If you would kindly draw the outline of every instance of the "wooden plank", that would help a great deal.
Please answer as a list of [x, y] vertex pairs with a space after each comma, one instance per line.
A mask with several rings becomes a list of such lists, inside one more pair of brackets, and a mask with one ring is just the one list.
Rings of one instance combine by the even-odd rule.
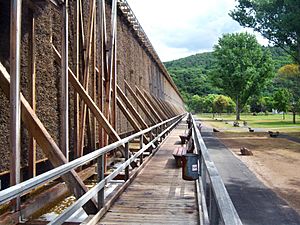
[[[146, 108], [144, 104], [143, 104], [139, 98], [135, 93], [128, 83], [124, 79], [125, 85], [126, 87], [129, 92], [139, 106], [150, 121], [153, 126], [156, 122], [154, 118], [151, 114]], [[160, 121], [158, 120], [157, 120], [158, 122]]]
[[178, 138], [178, 135], [184, 131], [184, 128], [177, 128], [171, 132], [171, 134], [138, 176], [120, 197], [116, 201], [104, 216], [97, 224], [124, 224], [124, 222], [128, 224], [198, 224], [199, 217], [195, 193], [195, 182], [184, 181], [181, 176], [181, 168], [177, 168], [171, 152], [177, 147], [174, 144]]
[[125, 104], [127, 108], [128, 108], [130, 112], [139, 123], [143, 129], [149, 128], [148, 127], [148, 126], [143, 119], [139, 114], [130, 101], [126, 96], [119, 86], [118, 85], [117, 90], [119, 96]]
[[[125, 173], [128, 179], [126, 179], [126, 181], [111, 199], [108, 200], [103, 208], [87, 222], [82, 224], [89, 225], [93, 225], [98, 224], [98, 222], [105, 214], [111, 207], [121, 195], [129, 186], [140, 173], [146, 166], [152, 158], [158, 149], [157, 149], [148, 157], [147, 157], [143, 164], [132, 171], [130, 175], [128, 170], [125, 169]], [[128, 149], [128, 142], [125, 146], [125, 149], [129, 150]], [[122, 225], [124, 222], [123, 220]]]
[[[50, 161], [53, 166], [56, 167], [68, 163], [65, 157], [51, 136], [46, 129], [30, 106], [30, 105], [23, 96], [21, 93], [21, 109], [22, 119], [28, 130], [31, 134], [36, 140], [38, 144], [43, 150], [46, 156]], [[87, 191], [86, 187], [75, 171], [71, 171], [63, 176], [62, 177], [67, 184], [70, 191], [78, 198]], [[0, 62], [0, 86], [4, 92], [8, 96], [10, 89], [10, 76], [3, 65]], [[89, 201], [84, 209], [89, 213], [93, 213], [97, 210], [95, 202]]]
[[[30, 104], [34, 112], [36, 111], [36, 56], [35, 35], [35, 17], [34, 13], [31, 9], [29, 12], [29, 23], [30, 27], [29, 44], [29, 53], [28, 58], [29, 60], [28, 65], [29, 63], [30, 84]], [[29, 139], [28, 160], [28, 174], [30, 178], [36, 176], [36, 142], [34, 138], [30, 135], [29, 134]]]
[[136, 86], [136, 91], [137, 93], [141, 98], [150, 110], [154, 116], [155, 116], [158, 121], [159, 119], [159, 122], [162, 122], [163, 120], [153, 107], [149, 101], [147, 99], [142, 93], [136, 85], [135, 88]]

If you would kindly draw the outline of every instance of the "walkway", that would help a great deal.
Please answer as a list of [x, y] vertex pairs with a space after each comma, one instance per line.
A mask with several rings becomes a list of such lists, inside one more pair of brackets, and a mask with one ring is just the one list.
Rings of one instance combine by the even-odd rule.
[[300, 217], [293, 209], [289, 207], [287, 203], [280, 198], [271, 190], [262, 183], [238, 158], [233, 155], [231, 151], [214, 136], [211, 128], [207, 128], [204, 124], [202, 135], [209, 151], [210, 155], [216, 166], [220, 174], [237, 211], [244, 225], [300, 225]]
[[109, 210], [100, 222], [100, 224], [197, 224], [198, 218], [198, 213], [197, 204], [195, 196], [195, 183], [190, 181], [184, 181], [181, 177], [181, 168], [177, 168], [172, 153], [176, 147], [181, 145], [176, 145], [179, 140], [179, 134], [183, 134], [187, 126], [182, 122], [176, 129], [172, 131], [170, 135], [162, 145], [158, 151], [133, 182]]

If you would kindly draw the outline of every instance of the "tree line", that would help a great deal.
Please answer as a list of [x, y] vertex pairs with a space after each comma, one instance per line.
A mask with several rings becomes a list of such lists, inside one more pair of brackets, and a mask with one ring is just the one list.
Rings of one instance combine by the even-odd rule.
[[[192, 111], [199, 112], [226, 112], [235, 111], [237, 120], [240, 120], [240, 112], [250, 110], [253, 112], [266, 112], [275, 109], [281, 112], [291, 111], [295, 114], [299, 110], [300, 100], [300, 72], [299, 68], [300, 56], [300, 15], [300, 8], [295, 6], [294, 1], [265, 1], [239, 0], [235, 9], [230, 12], [231, 17], [237, 21], [243, 26], [252, 28], [259, 32], [273, 44], [273, 47], [263, 47], [259, 45], [255, 37], [249, 33], [226, 34], [219, 39], [218, 43], [214, 48], [214, 52], [199, 54], [182, 59], [165, 63], [170, 73], [186, 101], [187, 105]], [[299, 4], [300, 0], [296, 0]]]

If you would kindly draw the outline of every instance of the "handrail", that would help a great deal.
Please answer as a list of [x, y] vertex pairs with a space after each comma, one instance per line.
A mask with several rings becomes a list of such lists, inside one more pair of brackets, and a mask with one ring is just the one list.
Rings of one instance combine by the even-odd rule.
[[[199, 130], [197, 127], [195, 119], [190, 115], [192, 122], [193, 135], [196, 149], [196, 153], [200, 155], [200, 175], [198, 180], [201, 191], [204, 196], [201, 200], [202, 209], [205, 209], [209, 212], [203, 212], [210, 218], [208, 222], [205, 216], [204, 217], [203, 224], [219, 224], [220, 220], [225, 225], [242, 225], [242, 223], [233, 204], [229, 195], [214, 163], [211, 159], [209, 155], [208, 150], [206, 146]], [[210, 181], [208, 183], [206, 178]]]
[[73, 204], [62, 212], [61, 214], [48, 224], [49, 225], [54, 225], [61, 224], [72, 215], [79, 209], [94, 196], [103, 188], [105, 184], [112, 180], [115, 177], [123, 170], [128, 166], [129, 166], [132, 161], [138, 157], [145, 151], [154, 143], [157, 141], [173, 128], [175, 126], [180, 122], [183, 117], [183, 115], [174, 118], [172, 119], [177, 119], [174, 123], [167, 128], [158, 135], [150, 142], [142, 148], [136, 153], [131, 157], [123, 163], [115, 170], [112, 173], [102, 180], [95, 186], [83, 195]]
[[[153, 126], [131, 135], [118, 141], [104, 147], [72, 161], [66, 164], [62, 165], [42, 174], [30, 179], [1, 191], [0, 192], [0, 205], [5, 203], [17, 197], [22, 195], [39, 186], [43, 184], [61, 176], [66, 173], [71, 171], [76, 168], [87, 163], [88, 162], [97, 158], [104, 154], [109, 152], [129, 142], [134, 139], [170, 122], [180, 118], [180, 119], [186, 114], [182, 114], [157, 124]], [[155, 143], [152, 141], [148, 143], [151, 144]]]

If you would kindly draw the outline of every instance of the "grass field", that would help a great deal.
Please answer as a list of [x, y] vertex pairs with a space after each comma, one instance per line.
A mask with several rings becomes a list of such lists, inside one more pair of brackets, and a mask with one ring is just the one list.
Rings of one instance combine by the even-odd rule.
[[[299, 137], [298, 131], [300, 134], [300, 117], [298, 114], [296, 117], [296, 124], [293, 124], [292, 120], [293, 120], [292, 114], [285, 115], [285, 120], [283, 120], [282, 115], [278, 114], [271, 114], [267, 115], [259, 114], [255, 116], [251, 114], [241, 114], [241, 120], [240, 124], [243, 124], [243, 120], [247, 122], [247, 126], [255, 129], [256, 128], [270, 130], [277, 130], [281, 132], [289, 133], [293, 136]], [[198, 114], [197, 116], [213, 127], [223, 129], [226, 131], [240, 131], [240, 129], [235, 129], [232, 125], [232, 121], [235, 121], [235, 115], [233, 114], [227, 115], [229, 114], [216, 115], [214, 119], [212, 114]]]

